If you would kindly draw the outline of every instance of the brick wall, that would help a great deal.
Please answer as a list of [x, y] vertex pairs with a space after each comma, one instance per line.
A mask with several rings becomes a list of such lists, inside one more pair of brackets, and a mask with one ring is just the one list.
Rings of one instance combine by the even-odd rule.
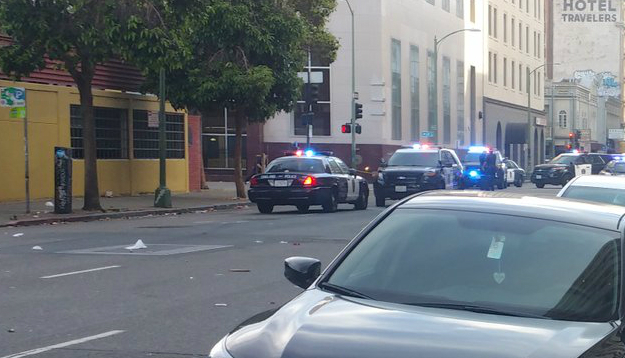
[[189, 115], [188, 118], [189, 142], [189, 191], [200, 191], [201, 187], [203, 164], [202, 160], [201, 125], [201, 117], [198, 115]]

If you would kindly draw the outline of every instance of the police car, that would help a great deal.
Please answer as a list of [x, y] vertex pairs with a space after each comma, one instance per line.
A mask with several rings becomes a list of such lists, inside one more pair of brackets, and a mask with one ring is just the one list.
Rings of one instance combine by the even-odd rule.
[[607, 162], [611, 161], [612, 157], [606, 154], [590, 153], [583, 153], [575, 151], [569, 153], [564, 153], [551, 160], [549, 163], [536, 166], [532, 175], [531, 180], [538, 188], [543, 188], [547, 184], [564, 186], [572, 179], [577, 176], [584, 175], [599, 174], [604, 168]]
[[405, 148], [397, 150], [392, 156], [387, 163], [383, 163], [377, 175], [377, 179], [374, 183], [374, 190], [376, 201], [376, 206], [381, 207], [385, 206], [387, 199], [397, 200], [422, 191], [440, 189], [460, 189], [464, 188], [462, 179], [463, 167], [454, 150], [438, 148], [432, 148], [426, 145], [416, 144]]
[[349, 168], [341, 159], [334, 157], [329, 153], [316, 153], [311, 150], [303, 151], [299, 150], [293, 155], [278, 158], [271, 162], [264, 174], [257, 174], [250, 179], [250, 188], [248, 194], [251, 201], [257, 204], [258, 210], [262, 213], [267, 214], [272, 212], [275, 206], [281, 205], [294, 206], [302, 213], [308, 212], [310, 206], [321, 205], [325, 212], [335, 212], [339, 203], [346, 203], [353, 204], [356, 210], [364, 210], [368, 207], [369, 188], [365, 179], [357, 175], [355, 170]]
[[[480, 186], [483, 182], [484, 177], [484, 173], [482, 173], [480, 158], [484, 152], [490, 152], [490, 148], [482, 146], [470, 147], [464, 158], [463, 163], [465, 171], [464, 176], [466, 187]], [[497, 170], [495, 174], [494, 183], [498, 189], [505, 189], [508, 185], [507, 169], [504, 158], [500, 152], [496, 150], [492, 152], [496, 155], [496, 162]]]
[[622, 157], [615, 157], [616, 159], [609, 162], [606, 166], [599, 174], [599, 175], [608, 176], [625, 176], [625, 159]]
[[518, 166], [518, 164], [512, 160], [506, 159], [504, 162], [506, 166], [507, 178], [507, 185], [514, 185], [519, 188], [523, 186], [526, 174], [525, 170]]

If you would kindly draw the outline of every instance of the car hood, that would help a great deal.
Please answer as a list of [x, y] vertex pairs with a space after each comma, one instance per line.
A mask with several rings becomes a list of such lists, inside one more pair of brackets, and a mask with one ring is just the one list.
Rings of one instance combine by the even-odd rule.
[[491, 315], [469, 312], [380, 303], [364, 300], [343, 298], [314, 289], [304, 293], [274, 313], [258, 316], [259, 320], [251, 320], [228, 336], [226, 346], [234, 358], [369, 358], [377, 357], [474, 358], [565, 358], [578, 357], [615, 329], [609, 323], [581, 323]]
[[555, 168], [566, 168], [570, 165], [562, 164], [543, 164], [535, 166], [535, 169], [542, 170], [549, 170]]
[[383, 169], [383, 173], [407, 173], [405, 172], [423, 173], [427, 171], [434, 170], [436, 169], [434, 167], [420, 166], [390, 166]]

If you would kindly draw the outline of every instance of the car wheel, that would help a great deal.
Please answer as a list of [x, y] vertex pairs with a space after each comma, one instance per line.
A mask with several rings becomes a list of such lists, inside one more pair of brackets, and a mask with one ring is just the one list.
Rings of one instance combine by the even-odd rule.
[[354, 205], [354, 209], [357, 210], [366, 210], [368, 206], [368, 197], [369, 195], [367, 190], [365, 190], [361, 189], [359, 197], [357, 201]]
[[269, 214], [273, 212], [274, 206], [273, 204], [265, 203], [258, 203], [257, 206], [260, 213], [265, 214]]
[[506, 188], [507, 186], [507, 181], [505, 177], [505, 176], [502, 175], [501, 178], [497, 184], [497, 188], [501, 190]]
[[338, 207], [338, 200], [335, 193], [332, 193], [322, 206], [323, 207], [323, 211], [327, 213], [332, 213], [337, 211]]
[[517, 179], [514, 184], [516, 187], [521, 188], [523, 185], [523, 178], [521, 177], [522, 178]]
[[383, 197], [377, 196], [375, 197], [376, 201], [376, 207], [385, 207], [386, 205], [386, 199]]
[[569, 181], [573, 179], [574, 178], [570, 175], [566, 175], [563, 179], [562, 185], [563, 187], [567, 185]]
[[545, 184], [543, 183], [537, 183], [535, 184], [537, 188], [541, 189], [545, 187]]
[[309, 212], [309, 210], [310, 206], [306, 204], [300, 204], [302, 205], [297, 205], [297, 209], [299, 213], [305, 214]]

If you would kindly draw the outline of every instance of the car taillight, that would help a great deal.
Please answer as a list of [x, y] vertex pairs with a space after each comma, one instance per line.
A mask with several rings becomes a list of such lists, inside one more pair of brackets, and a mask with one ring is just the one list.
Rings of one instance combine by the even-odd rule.
[[250, 184], [252, 186], [257, 186], [259, 182], [258, 179], [259, 178], [254, 177], [252, 179], [251, 177]]
[[438, 174], [434, 171], [429, 171], [425, 173], [426, 176], [430, 177], [434, 177]]
[[316, 182], [316, 178], [311, 176], [307, 176], [303, 181], [303, 185], [306, 186], [315, 186], [317, 181]]

